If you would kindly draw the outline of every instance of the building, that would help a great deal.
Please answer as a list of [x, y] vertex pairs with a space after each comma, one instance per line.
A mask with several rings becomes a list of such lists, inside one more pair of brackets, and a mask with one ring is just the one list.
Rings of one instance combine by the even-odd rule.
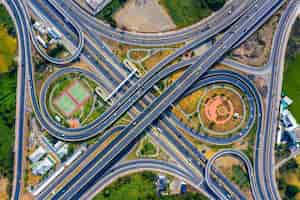
[[277, 143], [278, 145], [282, 143], [285, 139], [283, 138], [287, 136], [288, 141], [290, 150], [292, 151], [300, 147], [300, 127], [297, 122], [297, 121], [290, 111], [289, 112], [288, 108], [293, 102], [293, 100], [286, 96], [283, 96], [280, 103], [280, 121], [277, 134]]
[[289, 110], [286, 109], [282, 111], [280, 115], [281, 115], [281, 121], [286, 131], [290, 132], [291, 131], [292, 131], [298, 127], [297, 121], [296, 120], [292, 114]]
[[56, 153], [60, 159], [64, 157], [64, 156], [68, 154], [68, 147], [69, 145], [61, 141], [57, 141], [59, 142], [55, 143], [54, 148]]
[[288, 106], [290, 106], [293, 102], [294, 101], [287, 96], [284, 96], [281, 100], [281, 109], [284, 110], [288, 108]]
[[48, 30], [47, 28], [49, 36], [53, 39], [57, 40], [61, 39], [62, 36], [60, 32], [59, 32], [53, 28], [48, 27]]
[[55, 151], [56, 150], [57, 150], [61, 148], [63, 146], [64, 142], [60, 141], [58, 141], [58, 142], [54, 144]]
[[46, 49], [48, 48], [48, 46], [46, 42], [38, 35], [39, 36], [36, 36], [37, 41]]
[[91, 11], [93, 15], [95, 15], [107, 5], [112, 1], [110, 0], [86, 0], [87, 5], [91, 8]]
[[34, 151], [30, 156], [29, 154], [29, 160], [34, 163], [38, 161], [43, 157], [45, 156], [47, 152], [44, 148], [40, 146], [39, 148]]
[[97, 10], [100, 5], [106, 1], [107, 0], [86, 0], [86, 2], [94, 11]]
[[42, 160], [33, 164], [32, 167], [32, 173], [35, 175], [43, 176], [44, 175], [52, 168], [55, 166], [55, 161], [48, 156], [46, 157]]
[[60, 147], [57, 151], [57, 155], [58, 155], [60, 159], [64, 157], [64, 156], [68, 154], [68, 144], [64, 144], [64, 145]]
[[292, 146], [293, 145], [296, 145], [297, 143], [297, 141], [296, 136], [294, 131], [289, 131], [291, 132], [286, 132], [289, 137], [291, 141]]
[[47, 30], [45, 26], [45, 25], [40, 22], [36, 22], [33, 24], [33, 28], [37, 31], [38, 31], [38, 33], [42, 35], [47, 34]]
[[49, 45], [56, 44], [57, 42], [57, 40], [53, 38], [49, 41]]
[[279, 124], [279, 128], [277, 134], [276, 142], [277, 140], [276, 144], [277, 142], [277, 145], [281, 144], [282, 139], [284, 131], [284, 129], [282, 125], [283, 124]]
[[187, 186], [185, 182], [181, 182], [180, 193], [181, 194], [183, 194], [187, 192]]
[[61, 118], [57, 115], [55, 115], [55, 120], [60, 123], [61, 122]]
[[156, 183], [158, 193], [161, 194], [164, 192], [166, 192], [168, 188], [168, 181], [167, 177], [163, 175], [159, 175]]
[[296, 142], [299, 143], [300, 143], [300, 126], [295, 129], [294, 129], [293, 133], [294, 131]]

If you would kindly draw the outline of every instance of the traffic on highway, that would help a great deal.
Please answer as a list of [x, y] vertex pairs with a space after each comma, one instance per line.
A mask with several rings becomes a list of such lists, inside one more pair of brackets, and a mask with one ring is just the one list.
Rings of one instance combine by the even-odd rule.
[[[300, 13], [300, 0], [244, 0], [216, 1], [211, 5], [223, 4], [216, 9], [211, 9], [209, 1], [201, 0], [202, 7], [195, 3], [189, 8], [187, 0], [184, 9], [193, 9], [187, 14], [206, 13], [196, 9], [210, 9], [206, 16], [182, 25], [186, 19], [179, 20], [180, 2], [170, 8], [173, 1], [165, 0], [160, 1], [146, 0], [125, 1], [117, 0], [74, 1], [52, 0], [4, 0], [3, 4], [10, 14], [15, 26], [18, 46], [15, 131], [13, 152], [14, 156], [12, 188], [10, 198], [16, 200], [25, 198], [42, 200], [113, 199], [127, 198], [138, 199], [159, 199], [167, 196], [171, 199], [271, 200], [288, 199], [292, 185], [287, 178], [278, 178], [280, 170], [297, 157], [299, 152], [297, 115], [289, 104], [293, 102], [283, 90], [286, 78], [286, 56], [290, 51], [290, 35], [297, 33], [293, 27]], [[300, 189], [293, 185], [295, 200], [300, 194]], [[161, 22], [164, 31], [155, 30]], [[142, 31], [147, 26], [152, 27], [153, 31]], [[282, 152], [285, 147], [291, 153]], [[133, 183], [135, 179], [142, 183]]]

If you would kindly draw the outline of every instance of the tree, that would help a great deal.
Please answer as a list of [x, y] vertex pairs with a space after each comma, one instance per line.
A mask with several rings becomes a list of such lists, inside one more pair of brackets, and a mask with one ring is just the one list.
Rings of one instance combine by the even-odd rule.
[[285, 183], [284, 179], [280, 178], [279, 180], [278, 178], [278, 189], [281, 190], [285, 191], [287, 186], [286, 181]]
[[218, 10], [223, 7], [224, 3], [225, 5], [225, 0], [206, 0], [206, 2], [209, 8], [214, 11]]
[[104, 197], [109, 197], [110, 195], [110, 190], [109, 189], [105, 189], [104, 192]]
[[286, 193], [285, 191], [286, 196], [290, 199], [294, 198], [295, 196], [298, 192], [299, 191], [297, 187], [292, 185], [288, 185], [286, 189]]
[[289, 161], [284, 165], [280, 168], [280, 173], [282, 173], [293, 172], [298, 166], [297, 161], [294, 159], [292, 159]]

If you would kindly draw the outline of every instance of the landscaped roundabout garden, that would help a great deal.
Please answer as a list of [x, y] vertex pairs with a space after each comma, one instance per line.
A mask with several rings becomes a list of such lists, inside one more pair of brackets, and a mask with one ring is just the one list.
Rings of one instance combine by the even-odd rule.
[[235, 134], [239, 133], [244, 129], [250, 129], [249, 127], [255, 122], [249, 121], [250, 110], [249, 105], [249, 100], [243, 93], [240, 89], [234, 86], [227, 84], [214, 84], [201, 89], [185, 97], [179, 101], [178, 106], [180, 108], [181, 112], [188, 120], [187, 125], [191, 128], [195, 130], [200, 133], [212, 136], [221, 137], [229, 137]]
[[205, 93], [200, 100], [197, 108], [199, 121], [202, 129], [206, 132], [217, 134], [224, 134], [228, 133], [233, 132], [244, 124], [246, 117], [247, 112], [246, 109], [246, 104], [241, 95], [236, 89], [228, 86], [222, 86], [218, 85], [207, 88]]

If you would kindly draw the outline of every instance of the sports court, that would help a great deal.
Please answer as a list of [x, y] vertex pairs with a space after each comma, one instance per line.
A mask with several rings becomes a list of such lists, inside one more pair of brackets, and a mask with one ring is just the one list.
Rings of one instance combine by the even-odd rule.
[[67, 117], [71, 116], [73, 113], [80, 109], [89, 98], [91, 95], [89, 91], [80, 81], [76, 80], [63, 90], [59, 96], [55, 99], [54, 103], [61, 112]]
[[71, 98], [73, 98], [76, 103], [81, 105], [82, 104], [84, 103], [86, 99], [90, 97], [90, 94], [87, 88], [82, 85], [79, 81], [75, 81], [71, 86], [67, 92], [70, 94]]

